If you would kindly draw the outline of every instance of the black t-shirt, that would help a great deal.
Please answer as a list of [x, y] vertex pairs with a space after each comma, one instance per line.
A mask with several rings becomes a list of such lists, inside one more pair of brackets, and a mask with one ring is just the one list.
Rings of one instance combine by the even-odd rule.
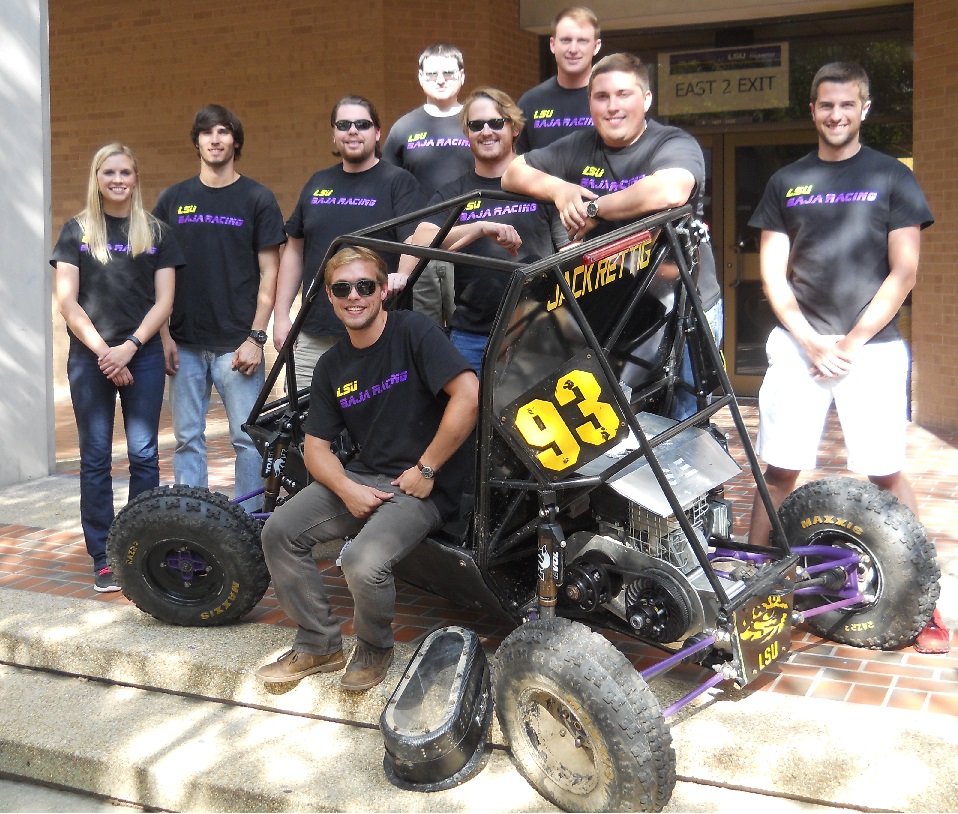
[[[594, 128], [579, 131], [541, 150], [535, 150], [525, 155], [525, 161], [529, 166], [590, 190], [601, 196], [627, 188], [643, 178], [660, 170], [679, 168], [689, 171], [696, 181], [690, 201], [698, 218], [704, 218], [705, 165], [701, 147], [691, 135], [678, 128], [647, 120], [647, 129], [634, 144], [621, 148], [608, 148]], [[719, 301], [721, 293], [717, 280], [714, 258], [710, 244], [702, 242], [698, 287], [703, 306], [707, 310]], [[603, 220], [587, 238], [596, 237], [625, 225], [628, 221]]]
[[[347, 173], [340, 163], [315, 173], [304, 187], [297, 203], [285, 226], [289, 237], [304, 240], [303, 291], [307, 291], [318, 271], [329, 246], [336, 237], [404, 215], [423, 207], [424, 197], [420, 185], [410, 173], [381, 160], [370, 169], [357, 173]], [[322, 335], [343, 335], [345, 331], [323, 290], [319, 294], [303, 326], [305, 332]], [[417, 224], [413, 223], [401, 229], [392, 229], [382, 235], [385, 239], [402, 241], [413, 233]], [[388, 253], [383, 256], [391, 273], [398, 267], [398, 255]]]
[[[890, 272], [887, 239], [892, 230], [917, 225], [924, 229], [935, 221], [912, 171], [895, 159], [864, 146], [853, 158], [834, 162], [824, 161], [814, 152], [773, 174], [749, 225], [790, 236], [789, 282], [803, 314], [817, 332], [824, 335], [845, 335], [852, 329]], [[885, 341], [898, 338], [897, 316], [870, 341]]]
[[255, 315], [260, 282], [257, 252], [286, 242], [282, 214], [272, 192], [254, 180], [241, 176], [231, 185], [216, 188], [207, 186], [196, 176], [163, 190], [152, 213], [170, 226], [186, 257], [187, 266], [177, 274], [175, 299], [170, 322], [170, 334], [178, 342], [218, 352], [233, 351], [248, 337]]
[[[49, 263], [54, 267], [60, 261], [79, 268], [78, 302], [108, 346], [120, 344], [139, 327], [144, 317], [155, 304], [155, 272], [162, 268], [182, 266], [185, 262], [178, 245], [165, 224], [154, 222], [157, 236], [151, 249], [134, 257], [128, 244], [129, 218], [116, 218], [105, 214], [110, 259], [105, 265], [89, 253], [83, 229], [75, 217], [63, 225]], [[72, 343], [82, 344], [68, 328]], [[158, 333], [150, 341], [160, 341]]]
[[[437, 432], [448, 398], [442, 390], [455, 376], [471, 368], [438, 326], [423, 314], [407, 311], [390, 311], [383, 334], [371, 347], [358, 349], [346, 338], [320, 357], [313, 374], [308, 415], [303, 425], [306, 433], [332, 442], [344, 428], [361, 451], [346, 468], [359, 473], [380, 473], [394, 478], [417, 463]], [[462, 448], [438, 470], [431, 498], [445, 519], [458, 510], [466, 468], [470, 463], [468, 449]]]
[[520, 97], [518, 104], [526, 121], [515, 145], [516, 152], [520, 154], [544, 147], [582, 128], [591, 128], [593, 124], [588, 99], [588, 87], [567, 89], [560, 86], [556, 77], [551, 78], [530, 89]]
[[[463, 251], [485, 257], [520, 261], [526, 263], [551, 255], [553, 251], [548, 205], [541, 202], [515, 202], [478, 199], [469, 203], [461, 214], [457, 225], [465, 225], [477, 221], [491, 221], [513, 225], [523, 242], [516, 258], [490, 238], [484, 236], [465, 247]], [[482, 334], [490, 332], [498, 307], [509, 281], [509, 273], [466, 264], [456, 263], [455, 294], [456, 309], [452, 318], [452, 328]], [[441, 188], [433, 197], [429, 204], [437, 204], [475, 190], [490, 190], [501, 191], [501, 179], [481, 177], [473, 169], [455, 181]], [[430, 220], [438, 226], [444, 225], [447, 213], [441, 212]]]
[[431, 116], [422, 106], [402, 116], [392, 127], [384, 143], [382, 158], [395, 166], [403, 168], [412, 173], [420, 183], [427, 196], [473, 167], [474, 161], [469, 142], [462, 130], [457, 115], [443, 116]]

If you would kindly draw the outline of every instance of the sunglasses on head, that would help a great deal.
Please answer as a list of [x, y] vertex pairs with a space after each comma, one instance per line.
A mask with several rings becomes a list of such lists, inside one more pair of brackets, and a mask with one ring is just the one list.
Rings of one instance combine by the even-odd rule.
[[495, 118], [484, 120], [468, 120], [466, 123], [469, 130], [475, 133], [481, 132], [484, 126], [488, 125], [492, 131], [498, 131], [502, 130], [506, 122], [512, 122], [507, 118]]
[[353, 288], [355, 288], [359, 296], [368, 297], [372, 295], [376, 290], [379, 284], [379, 280], [363, 279], [353, 282], [341, 281], [331, 284], [329, 288], [334, 297], [341, 299], [345, 299], [349, 297]]
[[336, 129], [342, 132], [348, 132], [353, 125], [358, 131], [365, 131], [369, 129], [373, 126], [373, 122], [368, 119], [362, 119], [358, 120], [339, 120], [335, 121], [334, 125]]

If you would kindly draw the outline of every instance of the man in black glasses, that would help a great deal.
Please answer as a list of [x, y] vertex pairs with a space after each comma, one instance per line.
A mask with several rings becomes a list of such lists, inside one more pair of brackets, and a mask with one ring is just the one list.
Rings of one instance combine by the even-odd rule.
[[[704, 217], [705, 164], [702, 150], [694, 137], [677, 127], [663, 125], [646, 117], [652, 101], [647, 70], [639, 58], [626, 52], [605, 57], [593, 68], [588, 87], [593, 127], [583, 129], [544, 148], [521, 155], [508, 168], [502, 180], [503, 188], [554, 203], [571, 240], [580, 240], [604, 234], [651, 213], [692, 203], [698, 218]], [[698, 288], [716, 342], [722, 341], [722, 301], [710, 244], [702, 242]], [[672, 418], [683, 419], [696, 412], [696, 400], [691, 392], [678, 388]], [[588, 286], [582, 296], [615, 297], [615, 288], [610, 285]], [[680, 377], [690, 383], [692, 371], [687, 349]]]
[[[305, 424], [305, 463], [315, 480], [271, 515], [262, 532], [263, 548], [276, 596], [287, 615], [299, 626], [290, 652], [256, 671], [264, 683], [287, 683], [315, 673], [337, 671], [345, 665], [340, 620], [332, 611], [312, 555], [313, 545], [345, 537], [351, 538], [340, 559], [354, 603], [355, 650], [340, 683], [346, 690], [363, 691], [382, 681], [392, 660], [395, 589], [391, 567], [457, 511], [470, 456], [460, 447], [474, 427], [478, 411], [478, 380], [438, 326], [417, 312], [382, 310], [387, 291], [387, 268], [381, 257], [368, 249], [347, 247], [334, 254], [325, 268], [325, 283], [335, 313], [348, 335], [318, 361], [312, 380], [309, 412]], [[330, 447], [344, 428], [361, 450], [345, 469]]]
[[[469, 142], [463, 136], [457, 116], [462, 107], [457, 97], [465, 81], [463, 55], [458, 47], [440, 42], [429, 46], [420, 54], [418, 79], [426, 98], [425, 103], [399, 118], [390, 130], [383, 148], [383, 160], [410, 171], [421, 184], [427, 197], [471, 168], [472, 162]], [[448, 327], [453, 308], [453, 266], [447, 263], [430, 262], [417, 282], [414, 293], [414, 308], [429, 316], [441, 326]]]
[[[380, 160], [380, 119], [375, 106], [363, 96], [348, 96], [334, 104], [330, 117], [334, 154], [341, 159], [340, 163], [315, 173], [304, 186], [296, 205], [286, 224], [288, 242], [281, 259], [274, 315], [274, 339], [277, 349], [285, 342], [292, 325], [290, 311], [299, 290], [308, 291], [334, 238], [406, 214], [422, 207], [425, 201], [420, 185], [410, 173]], [[297, 387], [307, 386], [317, 359], [344, 335], [345, 331], [323, 290], [313, 306], [297, 340], [295, 359]], [[385, 239], [402, 241], [414, 231], [411, 227], [382, 235]], [[387, 261], [390, 274], [397, 270], [397, 257], [390, 255]], [[398, 285], [394, 276], [391, 286]]]
[[[550, 206], [539, 202], [510, 202], [478, 199], [467, 205], [443, 243], [444, 248], [459, 249], [469, 245], [469, 252], [483, 257], [506, 259], [516, 257], [524, 262], [553, 254], [553, 244], [550, 229]], [[436, 204], [476, 190], [501, 191], [501, 177], [515, 157], [513, 146], [524, 122], [521, 110], [507, 94], [495, 88], [483, 87], [473, 91], [466, 100], [458, 118], [470, 144], [474, 167], [437, 191], [429, 203]], [[509, 273], [457, 263], [455, 279], [455, 309], [452, 316], [450, 339], [478, 373], [483, 353], [498, 307], [509, 281]], [[420, 224], [413, 239], [418, 245], [426, 245], [432, 241], [449, 213], [440, 211], [432, 220]]]

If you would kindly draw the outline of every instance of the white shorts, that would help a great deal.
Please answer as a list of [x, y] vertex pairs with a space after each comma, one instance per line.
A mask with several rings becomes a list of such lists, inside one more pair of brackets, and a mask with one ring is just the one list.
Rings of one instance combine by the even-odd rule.
[[848, 453], [847, 469], [868, 476], [884, 476], [900, 472], [904, 468], [906, 443], [908, 351], [902, 340], [867, 344], [858, 351], [849, 373], [839, 379], [814, 379], [809, 372], [810, 362], [798, 342], [784, 329], [777, 327], [770, 334], [766, 347], [769, 364], [759, 395], [760, 420], [757, 452], [767, 464], [787, 470], [803, 470], [816, 468], [817, 452], [829, 407], [834, 399]]

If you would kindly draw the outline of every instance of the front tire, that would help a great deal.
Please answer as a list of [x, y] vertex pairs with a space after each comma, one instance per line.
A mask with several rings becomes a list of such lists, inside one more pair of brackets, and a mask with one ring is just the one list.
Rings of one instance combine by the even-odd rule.
[[566, 811], [660, 811], [669, 800], [675, 783], [675, 753], [657, 700], [635, 668], [606, 639], [578, 623], [558, 618], [527, 623], [510, 634], [497, 651], [493, 672], [496, 710], [519, 771], [543, 796]]
[[268, 587], [270, 579], [259, 541], [260, 524], [223, 495], [200, 488], [177, 485], [160, 487], [140, 495], [119, 512], [112, 526], [107, 543], [108, 561], [125, 596], [142, 611], [170, 624], [193, 626], [215, 626], [238, 620], [258, 603]]
[[[862, 603], [808, 618], [807, 624], [818, 633], [840, 643], [875, 649], [893, 649], [911, 644], [930, 619], [940, 592], [940, 572], [933, 543], [929, 541], [924, 528], [909, 508], [870, 482], [847, 477], [836, 477], [811, 482], [792, 493], [782, 504], [779, 515], [790, 546], [828, 545], [852, 550], [862, 559], [857, 569], [858, 589], [865, 599]], [[802, 611], [832, 600], [826, 597], [796, 597], [796, 608]], [[806, 557], [806, 564], [818, 562], [814, 557]]]

